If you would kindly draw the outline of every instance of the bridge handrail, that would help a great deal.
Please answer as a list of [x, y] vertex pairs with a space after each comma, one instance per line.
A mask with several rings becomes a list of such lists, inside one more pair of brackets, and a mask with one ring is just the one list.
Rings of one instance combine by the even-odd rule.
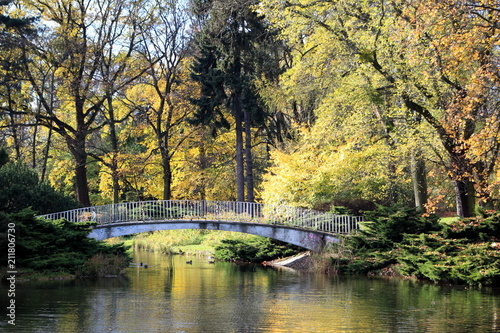
[[82, 208], [38, 216], [47, 219], [55, 220], [64, 218], [69, 221], [76, 222], [94, 221], [101, 225], [140, 221], [145, 222], [163, 220], [200, 220], [249, 222], [273, 224], [279, 224], [308, 229], [345, 234], [359, 228], [359, 222], [364, 220], [362, 216], [339, 215], [301, 208], [288, 206], [281, 206], [250, 202], [218, 201], [172, 200], [159, 200], [155, 201], [147, 201], [120, 203]]

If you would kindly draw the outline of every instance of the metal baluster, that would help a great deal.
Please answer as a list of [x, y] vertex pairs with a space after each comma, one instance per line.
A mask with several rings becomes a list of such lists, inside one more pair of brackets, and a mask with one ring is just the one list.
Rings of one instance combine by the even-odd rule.
[[134, 219], [140, 221], [140, 213], [139, 204], [138, 202], [134, 202], [132, 205], [133, 208], [130, 210], [129, 211], [134, 213]]
[[[139, 206], [138, 207], [139, 203], [137, 202], [135, 202], [131, 204], [133, 208], [129, 210], [128, 210], [131, 214], [133, 211], [134, 216], [134, 220], [136, 220], [140, 221], [140, 217]], [[130, 218], [130, 213], [129, 216]]]
[[132, 205], [131, 203], [124, 203], [123, 208], [123, 216], [122, 220], [125, 222], [127, 221], [130, 214], [130, 212]]
[[124, 211], [123, 204], [117, 204], [118, 213], [119, 217], [119, 221], [123, 221], [124, 219]]
[[170, 200], [171, 201], [167, 201], [167, 217], [168, 219], [172, 219], [172, 201]]
[[125, 220], [128, 221], [133, 217], [130, 215], [134, 214], [133, 219], [134, 220], [138, 220], [137, 216], [137, 208], [136, 210], [137, 203], [135, 202], [126, 205], [126, 216]]
[[143, 205], [145, 203], [141, 202], [138, 202], [138, 208], [140, 219], [143, 223], [145, 221]]

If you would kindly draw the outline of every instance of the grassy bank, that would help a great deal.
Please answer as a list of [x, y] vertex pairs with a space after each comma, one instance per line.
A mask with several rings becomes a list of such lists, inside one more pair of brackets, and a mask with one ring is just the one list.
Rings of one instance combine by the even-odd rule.
[[124, 244], [132, 249], [152, 251], [168, 254], [214, 254], [216, 247], [221, 245], [223, 240], [231, 240], [248, 241], [257, 238], [258, 236], [234, 232], [203, 230], [181, 229], [183, 230], [165, 230], [147, 233], [138, 234], [118, 241], [124, 241]]

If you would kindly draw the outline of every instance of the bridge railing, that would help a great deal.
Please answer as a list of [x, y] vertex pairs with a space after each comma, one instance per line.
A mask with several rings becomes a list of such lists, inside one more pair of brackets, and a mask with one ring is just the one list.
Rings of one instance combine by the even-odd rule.
[[358, 222], [363, 221], [363, 216], [338, 215], [300, 208], [287, 206], [276, 206], [249, 202], [215, 201], [167, 200], [151, 201], [131, 202], [89, 207], [38, 216], [43, 218], [55, 220], [63, 218], [73, 222], [94, 221], [101, 225], [129, 222], [143, 222], [165, 220], [204, 220], [249, 222], [273, 224], [280, 224], [297, 227], [334, 233], [346, 234], [359, 228]]

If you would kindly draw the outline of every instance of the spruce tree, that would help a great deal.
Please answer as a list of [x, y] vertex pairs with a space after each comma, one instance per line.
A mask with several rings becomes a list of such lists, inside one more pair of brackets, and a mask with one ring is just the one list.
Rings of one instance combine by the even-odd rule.
[[232, 0], [228, 1], [218, 0], [194, 0], [193, 5], [193, 12], [197, 17], [199, 24], [195, 40], [199, 53], [192, 68], [193, 73], [192, 78], [201, 84], [202, 93], [200, 98], [193, 100], [198, 109], [193, 122], [211, 126], [214, 135], [221, 129], [228, 129], [229, 123], [224, 112], [225, 108], [230, 110], [235, 123], [236, 139], [236, 165], [237, 201], [245, 201], [245, 182], [246, 184], [246, 201], [254, 201], [254, 187], [252, 145], [252, 128], [263, 127], [266, 116], [254, 82], [263, 75], [269, 75], [279, 72], [278, 60], [273, 57], [277, 42], [267, 28], [264, 18], [251, 9], [258, 2], [254, 0]]

